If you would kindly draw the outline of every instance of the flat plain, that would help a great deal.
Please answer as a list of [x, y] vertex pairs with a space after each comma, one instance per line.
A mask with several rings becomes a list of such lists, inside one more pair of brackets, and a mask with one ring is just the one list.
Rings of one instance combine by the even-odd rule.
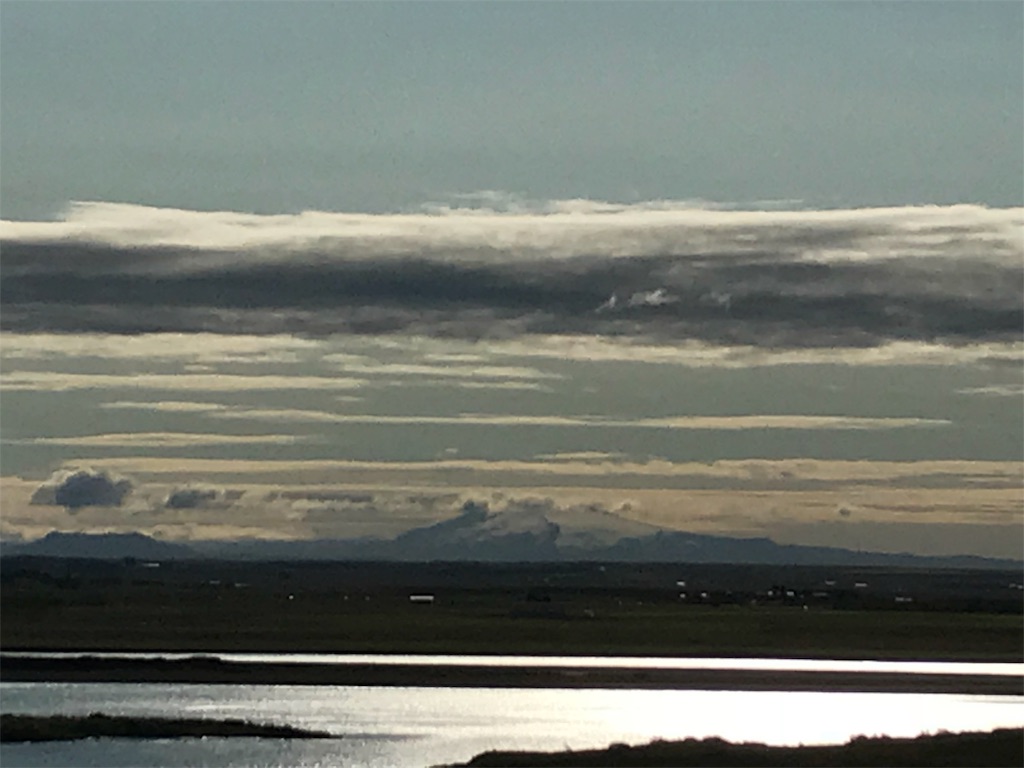
[[147, 563], [10, 558], [2, 563], [0, 646], [5, 650], [472, 654], [759, 657], [1024, 661], [1021, 591], [1009, 587], [1020, 574], [994, 571], [936, 572], [902, 570], [751, 566], [688, 566], [684, 564], [261, 563], [202, 561]]

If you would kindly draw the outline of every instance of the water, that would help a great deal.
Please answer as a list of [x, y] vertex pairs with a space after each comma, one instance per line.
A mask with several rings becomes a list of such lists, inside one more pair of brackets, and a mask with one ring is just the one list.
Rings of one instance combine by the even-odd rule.
[[181, 660], [200, 656], [232, 662], [253, 663], [419, 665], [432, 666], [474, 665], [496, 667], [671, 669], [831, 672], [863, 672], [917, 674], [940, 674], [1024, 677], [1024, 663], [1012, 663], [805, 659], [743, 658], [560, 656], [368, 654], [325, 654], [191, 653], [55, 652], [4, 652], [3, 656], [62, 659], [87, 657], [134, 660], [148, 659]]
[[288, 724], [327, 731], [345, 738], [328, 740], [198, 739], [143, 741], [101, 739], [72, 742], [0, 746], [0, 763], [4, 766], [349, 766], [416, 768], [463, 760], [488, 749], [576, 749], [602, 747], [614, 742], [643, 743], [656, 738], [672, 739], [717, 736], [733, 741], [756, 741], [771, 744], [841, 743], [856, 735], [913, 736], [923, 732], [977, 730], [1024, 726], [1024, 698], [1017, 696], [803, 692], [458, 688], [161, 684], [0, 683], [0, 707], [4, 712], [82, 714], [97, 711], [113, 714], [179, 717], [227, 717]]

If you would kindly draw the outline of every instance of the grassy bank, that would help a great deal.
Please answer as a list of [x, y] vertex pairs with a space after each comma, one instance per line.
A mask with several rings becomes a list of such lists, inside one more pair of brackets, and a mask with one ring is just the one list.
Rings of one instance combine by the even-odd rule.
[[116, 716], [94, 713], [86, 716], [65, 716], [61, 715], [43, 716], [6, 714], [0, 715], [0, 742], [36, 742], [93, 738], [121, 738], [144, 739], [222, 737], [309, 738], [332, 738], [330, 733], [305, 730], [289, 726], [257, 723], [235, 719], [188, 719]]
[[549, 768], [569, 767], [616, 766], [624, 768], [632, 766], [701, 766], [708, 768], [731, 766], [772, 766], [796, 768], [802, 766], [959, 766], [979, 768], [983, 766], [1010, 766], [1017, 768], [1024, 762], [1024, 733], [1019, 729], [1002, 729], [988, 733], [938, 734], [909, 739], [859, 737], [842, 746], [772, 747], [760, 744], [734, 744], [718, 739], [655, 742], [642, 746], [614, 745], [606, 749], [544, 753], [534, 752], [488, 752], [477, 756], [465, 765], [480, 768], [499, 766], [510, 768], [541, 766]]
[[984, 695], [1018, 695], [1021, 689], [1019, 677], [1009, 675], [911, 674], [879, 672], [703, 669], [664, 669], [620, 667], [509, 666], [413, 664], [325, 664], [229, 661], [200, 656], [181, 659], [139, 659], [83, 657], [53, 658], [4, 655], [0, 657], [0, 680], [7, 682], [206, 683], [304, 685], [331, 685], [461, 687], [622, 688], [637, 689], [840, 691], [921, 693], [954, 693]]

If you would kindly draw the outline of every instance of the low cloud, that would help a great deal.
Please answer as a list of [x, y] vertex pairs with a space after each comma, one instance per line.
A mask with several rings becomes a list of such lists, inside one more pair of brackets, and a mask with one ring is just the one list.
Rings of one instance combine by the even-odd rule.
[[129, 410], [138, 410], [175, 413], [203, 413], [223, 409], [231, 406], [223, 404], [206, 402], [184, 401], [114, 401], [99, 404], [102, 409]]
[[[805, 459], [633, 464], [585, 455], [557, 461], [513, 462], [421, 462], [261, 461], [128, 457], [97, 460], [88, 471], [74, 466], [43, 483], [12, 476], [0, 478], [4, 502], [0, 532], [34, 538], [53, 530], [144, 530], [183, 540], [238, 537], [304, 539], [318, 537], [393, 536], [406, 530], [454, 518], [470, 500], [497, 517], [490, 524], [501, 528], [527, 526], [542, 516], [557, 525], [564, 536], [606, 531], [608, 536], [644, 525], [706, 533], [774, 537], [779, 541], [853, 547], [851, 527], [904, 525], [907, 535], [888, 547], [927, 552], [932, 548], [914, 540], [944, 526], [943, 548], [948, 551], [1019, 557], [1021, 462], [922, 461], [825, 461]], [[81, 472], [105, 477], [107, 485], [116, 485], [130, 475], [131, 491], [118, 506], [61, 507], [53, 496], [68, 477]], [[200, 507], [170, 508], [165, 503], [172, 493], [190, 488], [218, 490], [222, 495]], [[970, 527], [992, 531], [985, 546], [968, 547], [957, 533]], [[545, 467], [553, 473], [544, 481]]]
[[628, 458], [626, 454], [594, 451], [579, 451], [577, 452], [541, 453], [533, 457], [537, 460], [563, 462], [568, 461], [573, 461], [603, 463], [611, 461], [624, 460]]
[[[259, 358], [260, 340], [268, 338], [271, 350], [285, 346], [280, 337], [228, 337], [207, 349], [209, 366], [200, 371], [188, 361], [189, 338], [204, 346], [206, 335], [152, 333], [135, 336], [83, 334], [7, 333], [0, 348], [0, 358], [7, 363], [3, 381], [5, 389], [58, 391], [107, 388], [205, 392], [270, 391], [275, 389], [336, 390], [335, 398], [353, 403], [362, 399], [352, 393], [385, 387], [438, 386], [472, 389], [551, 391], [565, 376], [545, 368], [554, 363], [591, 363], [618, 362], [698, 368], [731, 369], [800, 365], [834, 365], [864, 367], [901, 366], [967, 366], [1010, 369], [1013, 376], [1024, 361], [1024, 343], [1018, 341], [959, 343], [891, 341], [868, 347], [763, 347], [735, 344], [718, 344], [692, 339], [665, 342], [580, 334], [528, 335], [483, 341], [410, 335], [382, 336], [337, 336], [315, 340], [294, 338], [302, 355], [302, 367], [273, 367], [263, 374], [240, 375], [235, 368], [218, 375], [214, 353], [232, 346], [248, 349]], [[49, 365], [65, 368], [91, 363], [88, 358], [145, 360], [144, 349], [170, 350], [153, 362], [174, 364], [175, 354], [185, 363], [185, 372], [176, 375], [96, 374], [20, 371], [22, 360], [46, 360]], [[1002, 383], [958, 390], [963, 395], [1018, 396], [1024, 391], [1020, 384]], [[184, 401], [167, 398], [148, 404], [148, 410], [216, 410], [216, 403]], [[125, 400], [103, 405], [108, 408], [144, 408], [139, 400]], [[312, 371], [339, 372], [341, 376], [305, 375]], [[118, 355], [121, 346], [131, 347], [130, 354]]]
[[18, 441], [9, 441], [38, 445], [56, 445], [90, 447], [185, 448], [195, 446], [216, 445], [291, 444], [305, 441], [310, 438], [298, 435], [267, 434], [259, 435], [233, 435], [202, 433], [140, 433], [115, 433], [81, 436], [30, 438]]
[[1020, 461], [921, 460], [917, 461], [822, 460], [809, 458], [722, 460], [709, 463], [694, 461], [677, 462], [661, 459], [631, 460], [623, 456], [600, 461], [589, 454], [556, 462], [547, 459], [523, 460], [450, 459], [419, 461], [201, 459], [185, 457], [107, 457], [90, 459], [93, 466], [167, 482], [182, 478], [200, 477], [221, 482], [299, 484], [416, 485], [507, 486], [588, 485], [593, 482], [627, 483], [634, 479], [644, 488], [778, 489], [842, 488], [851, 485], [896, 489], [991, 489], [1012, 494], [1018, 503], [1023, 476]]
[[[526, 334], [636, 338], [671, 345], [688, 341], [765, 349], [871, 348], [898, 340], [959, 345], [1017, 341], [1024, 317], [1019, 280], [1024, 210], [963, 205], [817, 211], [738, 210], [669, 202], [621, 205], [588, 201], [556, 201], [506, 210], [437, 208], [423, 213], [386, 215], [307, 212], [291, 216], [185, 211], [96, 203], [75, 204], [59, 222], [2, 222], [2, 327], [14, 331], [147, 333], [170, 332], [270, 335], [403, 334], [466, 339], [511, 339]], [[279, 356], [302, 353], [284, 346], [266, 353]]]
[[359, 388], [365, 381], [340, 377], [335, 378], [310, 376], [199, 374], [90, 374], [32, 371], [12, 371], [4, 374], [4, 388], [8, 390], [61, 391], [88, 389], [137, 389], [170, 391], [181, 390], [192, 391], [225, 392], [284, 390], [343, 390]]
[[995, 397], [1010, 397], [1021, 398], [1024, 394], [1024, 385], [1020, 384], [1003, 384], [1001, 385], [993, 385], [956, 390], [958, 394], [982, 396]]
[[172, 509], [193, 509], [207, 506], [211, 502], [215, 501], [222, 496], [220, 491], [210, 488], [187, 487], [172, 491], [165, 500], [164, 507]]
[[190, 364], [271, 364], [292, 363], [319, 348], [318, 341], [291, 336], [256, 336], [200, 333], [191, 334], [161, 333], [135, 337], [84, 333], [71, 336], [63, 334], [13, 334], [5, 337], [2, 352], [4, 359], [33, 360], [50, 360], [70, 357], [144, 361], [148, 363], [179, 362]]
[[119, 507], [132, 490], [133, 484], [131, 480], [103, 471], [94, 471], [90, 469], [81, 469], [76, 471], [62, 470], [56, 472], [42, 485], [32, 495], [30, 504], [53, 506], [62, 506], [70, 510], [86, 507]]
[[258, 420], [277, 422], [290, 422], [425, 425], [448, 425], [502, 427], [542, 427], [546, 426], [572, 428], [706, 430], [877, 430], [946, 427], [952, 425], [948, 420], [911, 417], [874, 417], [795, 415], [697, 416], [626, 419], [589, 415], [576, 416], [480, 413], [465, 413], [449, 416], [421, 415], [353, 414], [297, 409], [262, 409], [233, 407], [212, 411], [210, 415], [218, 419]]
[[719, 345], [690, 340], [671, 345], [629, 342], [624, 340], [585, 336], [552, 336], [548, 335], [487, 342], [486, 349], [494, 356], [597, 362], [622, 362], [679, 366], [687, 368], [716, 368], [735, 369], [792, 365], [840, 365], [856, 367], [962, 365], [1019, 367], [1024, 360], [1024, 344], [1017, 342], [999, 342], [964, 345], [917, 342], [889, 342], [872, 347], [824, 348], [761, 348], [749, 345]]
[[[392, 363], [381, 363], [364, 359], [354, 360], [352, 355], [344, 354], [327, 354], [322, 358], [326, 362], [335, 365], [345, 373], [360, 378], [368, 376], [413, 377], [430, 377], [440, 379], [480, 379], [485, 383], [495, 380], [547, 380], [564, 378], [556, 374], [522, 366], [478, 365], [463, 365], [450, 363], [434, 364]], [[450, 384], [458, 384], [457, 380]]]

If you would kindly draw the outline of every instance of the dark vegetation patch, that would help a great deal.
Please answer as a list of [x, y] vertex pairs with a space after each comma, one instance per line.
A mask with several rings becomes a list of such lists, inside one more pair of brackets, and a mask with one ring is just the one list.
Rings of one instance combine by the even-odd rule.
[[256, 723], [239, 719], [203, 719], [112, 716], [99, 713], [93, 713], [86, 716], [70, 716], [58, 715], [44, 716], [9, 714], [0, 715], [0, 742], [33, 742], [95, 738], [120, 738], [143, 739], [222, 737], [305, 738], [335, 738], [327, 732], [307, 730], [285, 725]]
[[988, 733], [973, 733], [924, 735], [916, 738], [858, 737], [843, 745], [823, 746], [777, 747], [749, 743], [735, 744], [719, 739], [672, 741], [657, 741], [641, 746], [613, 745], [605, 749], [546, 753], [538, 752], [489, 752], [478, 755], [465, 765], [476, 768], [502, 766], [508, 768], [538, 766], [552, 768], [565, 767], [616, 766], [624, 768], [631, 766], [701, 766], [708, 768], [731, 766], [772, 766], [798, 768], [802, 766], [937, 766], [1011, 766], [1017, 768], [1024, 763], [1024, 729], [1001, 729]]
[[1015, 675], [909, 674], [887, 672], [653, 668], [564, 666], [537, 666], [525, 661], [515, 665], [402, 663], [398, 664], [355, 663], [347, 664], [294, 663], [287, 660], [246, 662], [201, 655], [180, 659], [98, 657], [86, 655], [61, 658], [0, 654], [0, 681], [40, 682], [187, 683], [223, 684], [421, 686], [427, 687], [598, 688], [719, 690], [854, 691], [908, 693], [961, 693], [977, 695], [1019, 695], [1022, 681]]

